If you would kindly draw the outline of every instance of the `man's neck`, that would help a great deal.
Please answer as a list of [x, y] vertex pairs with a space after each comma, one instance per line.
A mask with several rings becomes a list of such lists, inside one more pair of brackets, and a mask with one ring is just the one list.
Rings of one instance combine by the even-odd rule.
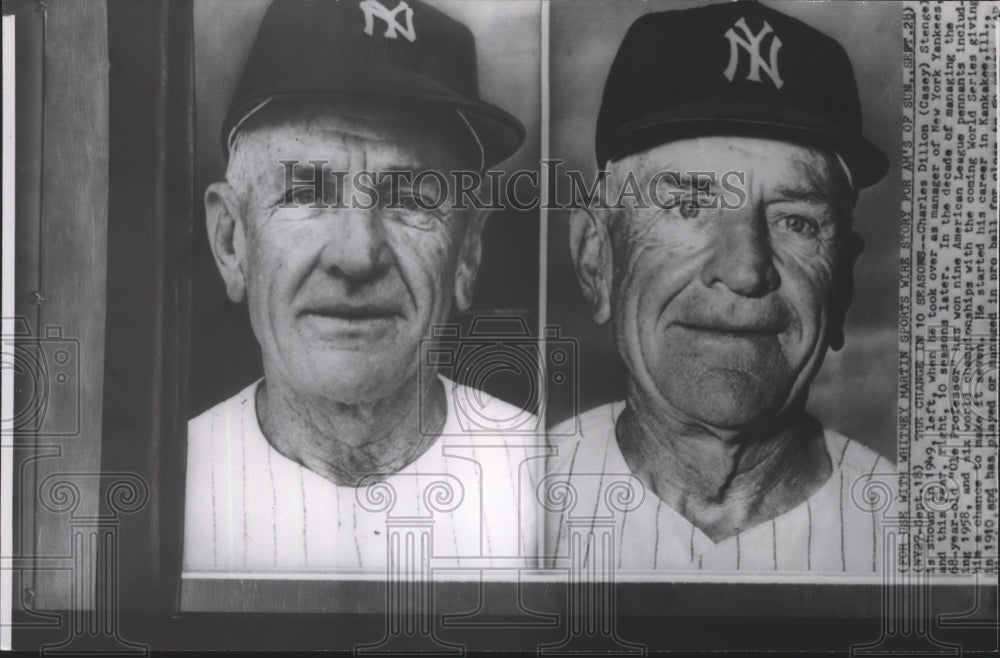
[[821, 426], [801, 410], [792, 411], [765, 428], [743, 432], [717, 431], [698, 425], [679, 421], [630, 392], [626, 408], [618, 418], [616, 429], [619, 445], [629, 467], [658, 497], [716, 542], [771, 519], [801, 504], [821, 487], [831, 474], [832, 468]]
[[341, 486], [356, 486], [364, 476], [397, 472], [418, 458], [438, 439], [447, 415], [446, 393], [440, 380], [434, 378], [425, 391], [419, 391], [416, 381], [404, 383], [393, 396], [367, 404], [345, 404], [325, 399], [308, 399], [266, 379], [258, 386], [255, 404], [262, 432], [273, 447], [283, 455]]

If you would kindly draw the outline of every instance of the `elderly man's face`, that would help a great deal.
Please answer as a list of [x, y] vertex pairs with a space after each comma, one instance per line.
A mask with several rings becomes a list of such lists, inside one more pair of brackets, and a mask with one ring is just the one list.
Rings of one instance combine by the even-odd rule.
[[[417, 373], [420, 341], [428, 335], [430, 325], [446, 321], [453, 293], [468, 297], [478, 264], [479, 224], [469, 225], [467, 213], [454, 210], [452, 199], [436, 210], [424, 210], [415, 203], [419, 194], [427, 206], [442, 194], [432, 178], [420, 190], [404, 183], [396, 191], [365, 178], [376, 194], [353, 187], [352, 178], [357, 171], [440, 171], [446, 176], [459, 165], [457, 150], [439, 131], [400, 112], [353, 111], [320, 106], [273, 120], [249, 132], [235, 152], [230, 177], [239, 205], [233, 243], [235, 269], [219, 262], [231, 296], [238, 300], [241, 282], [245, 287], [253, 329], [261, 347], [268, 378], [279, 377], [294, 390], [350, 404], [384, 399]], [[296, 161], [296, 180], [312, 179], [311, 160], [327, 161], [327, 172], [346, 172], [341, 186], [331, 177], [325, 185], [325, 199], [315, 199], [309, 184], [287, 189], [284, 161]], [[314, 208], [316, 201], [343, 208]], [[375, 205], [370, 209], [352, 207], [352, 202]]]
[[658, 171], [715, 172], [719, 180], [726, 171], [742, 172], [747, 200], [735, 209], [690, 206], [689, 189], [661, 191], [662, 200], [671, 192], [684, 194], [686, 202], [672, 209], [636, 209], [620, 212], [609, 224], [614, 266], [611, 287], [611, 309], [617, 343], [639, 389], [662, 402], [684, 421], [732, 430], [773, 416], [805, 390], [823, 359], [832, 326], [838, 336], [846, 302], [838, 299], [838, 268], [850, 268], [853, 260], [847, 240], [851, 194], [836, 161], [815, 150], [783, 142], [751, 138], [711, 137], [672, 142], [612, 165], [612, 181], [631, 169], [643, 184]]

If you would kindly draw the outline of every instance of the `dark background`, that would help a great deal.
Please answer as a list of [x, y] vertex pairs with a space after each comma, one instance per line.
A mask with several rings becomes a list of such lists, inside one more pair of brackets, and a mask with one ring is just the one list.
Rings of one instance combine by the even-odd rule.
[[[884, 181], [863, 191], [855, 211], [855, 229], [863, 235], [866, 247], [855, 269], [855, 297], [847, 319], [845, 347], [839, 352], [830, 352], [811, 390], [809, 408], [828, 426], [896, 461], [896, 409], [898, 288], [901, 136], [902, 47], [901, 5], [893, 3], [766, 2], [770, 5], [839, 39], [852, 60], [861, 96], [865, 133], [890, 157], [890, 170]], [[555, 0], [551, 6], [551, 157], [565, 159], [565, 169], [578, 168], [590, 179], [595, 172], [594, 128], [607, 71], [627, 28], [641, 14], [702, 4], [683, 0], [636, 2], [615, 2], [611, 0]], [[578, 340], [581, 366], [579, 402], [553, 388], [547, 421], [550, 426], [577, 412], [624, 397], [624, 371], [612, 342], [609, 326], [593, 324], [571, 267], [566, 211], [551, 211], [549, 222], [548, 275], [548, 321]], [[669, 70], [661, 81], [649, 80], [649, 84], [669, 84]]]
[[[203, 195], [208, 184], [224, 178], [225, 164], [220, 144], [221, 125], [263, 13], [271, 0], [201, 0], [194, 3], [195, 161], [190, 387], [189, 409], [192, 417], [232, 395], [263, 374], [258, 344], [251, 330], [245, 304], [236, 305], [228, 299], [210, 251], [206, 234]], [[481, 97], [515, 115], [528, 129], [525, 144], [512, 158], [493, 168], [507, 171], [538, 168], [540, 125], [540, 3], [526, 0], [484, 0], [466, 3], [459, 0], [430, 0], [432, 4], [468, 26], [476, 36]], [[493, 211], [484, 233], [484, 252], [472, 310], [450, 319], [467, 329], [475, 315], [514, 315], [522, 318], [533, 333], [537, 324], [538, 288], [538, 211]], [[497, 375], [486, 380], [483, 389], [522, 406], [531, 398], [526, 377]], [[529, 198], [530, 187], [519, 189], [519, 198]]]

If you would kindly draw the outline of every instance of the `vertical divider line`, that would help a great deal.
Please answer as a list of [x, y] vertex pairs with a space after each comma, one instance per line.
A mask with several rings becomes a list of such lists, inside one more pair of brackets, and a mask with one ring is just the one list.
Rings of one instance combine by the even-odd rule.
[[[2, 281], [0, 287], [0, 336], [11, 336], [14, 332], [14, 281], [15, 175], [14, 166], [16, 133], [15, 128], [15, 15], [3, 15], [2, 20], [3, 56], [2, 181], [2, 228], [0, 232], [0, 262], [2, 266]], [[0, 534], [0, 560], [13, 557], [13, 462], [14, 458], [13, 419], [14, 372], [12, 368], [3, 368], [0, 372], [0, 422], [11, 424], [0, 433]], [[12, 650], [13, 564], [9, 569], [0, 564], [0, 650]]]
[[549, 57], [549, 45], [550, 0], [540, 0], [540, 98], [540, 173], [539, 238], [538, 336], [539, 342], [539, 359], [538, 368], [540, 399], [540, 427], [544, 428], [547, 409], [547, 395], [545, 371], [547, 343], [544, 334], [544, 329], [547, 323], [547, 262], [548, 240], [548, 207], [551, 193], [547, 171], [542, 170], [541, 164], [548, 160], [550, 146]]
[[[550, 70], [550, 0], [540, 0], [540, 180], [538, 290], [538, 332], [539, 360], [537, 368], [539, 392], [539, 430], [537, 435], [543, 444], [547, 444], [546, 425], [548, 406], [548, 397], [546, 369], [547, 355], [547, 342], [545, 336], [545, 327], [547, 323], [547, 303], [548, 209], [550, 196], [548, 172], [542, 170], [541, 164], [549, 158], [550, 140]], [[545, 513], [538, 512], [536, 523], [536, 553], [540, 567], [547, 549], [545, 539]], [[541, 482], [545, 474], [547, 459], [542, 459], [542, 472], [536, 481]], [[537, 492], [531, 491], [531, 497], [537, 496]], [[534, 501], [537, 510], [538, 504], [537, 497]]]

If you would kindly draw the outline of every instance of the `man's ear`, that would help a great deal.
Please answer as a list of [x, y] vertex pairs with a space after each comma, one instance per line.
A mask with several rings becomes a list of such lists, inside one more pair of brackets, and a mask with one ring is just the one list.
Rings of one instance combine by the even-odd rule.
[[846, 238], [836, 269], [832, 283], [831, 304], [828, 334], [830, 348], [836, 351], [841, 349], [845, 343], [844, 327], [847, 312], [852, 302], [854, 289], [853, 274], [853, 268], [864, 247], [864, 241], [860, 234], [851, 231]]
[[610, 317], [610, 290], [612, 271], [612, 252], [607, 222], [608, 216], [607, 210], [601, 209], [592, 210], [580, 207], [573, 210], [569, 219], [571, 257], [584, 295], [590, 306], [593, 319], [599, 324], [605, 324]]
[[246, 252], [246, 238], [243, 223], [240, 219], [238, 197], [231, 185], [226, 182], [218, 182], [210, 185], [206, 190], [205, 199], [207, 234], [216, 264], [224, 281], [229, 298], [235, 302], [242, 302], [246, 297], [246, 284], [244, 267]]
[[488, 214], [486, 210], [473, 209], [468, 211], [467, 224], [462, 243], [459, 253], [455, 276], [455, 301], [459, 310], [467, 310], [472, 304], [474, 288], [482, 256], [482, 234]]

